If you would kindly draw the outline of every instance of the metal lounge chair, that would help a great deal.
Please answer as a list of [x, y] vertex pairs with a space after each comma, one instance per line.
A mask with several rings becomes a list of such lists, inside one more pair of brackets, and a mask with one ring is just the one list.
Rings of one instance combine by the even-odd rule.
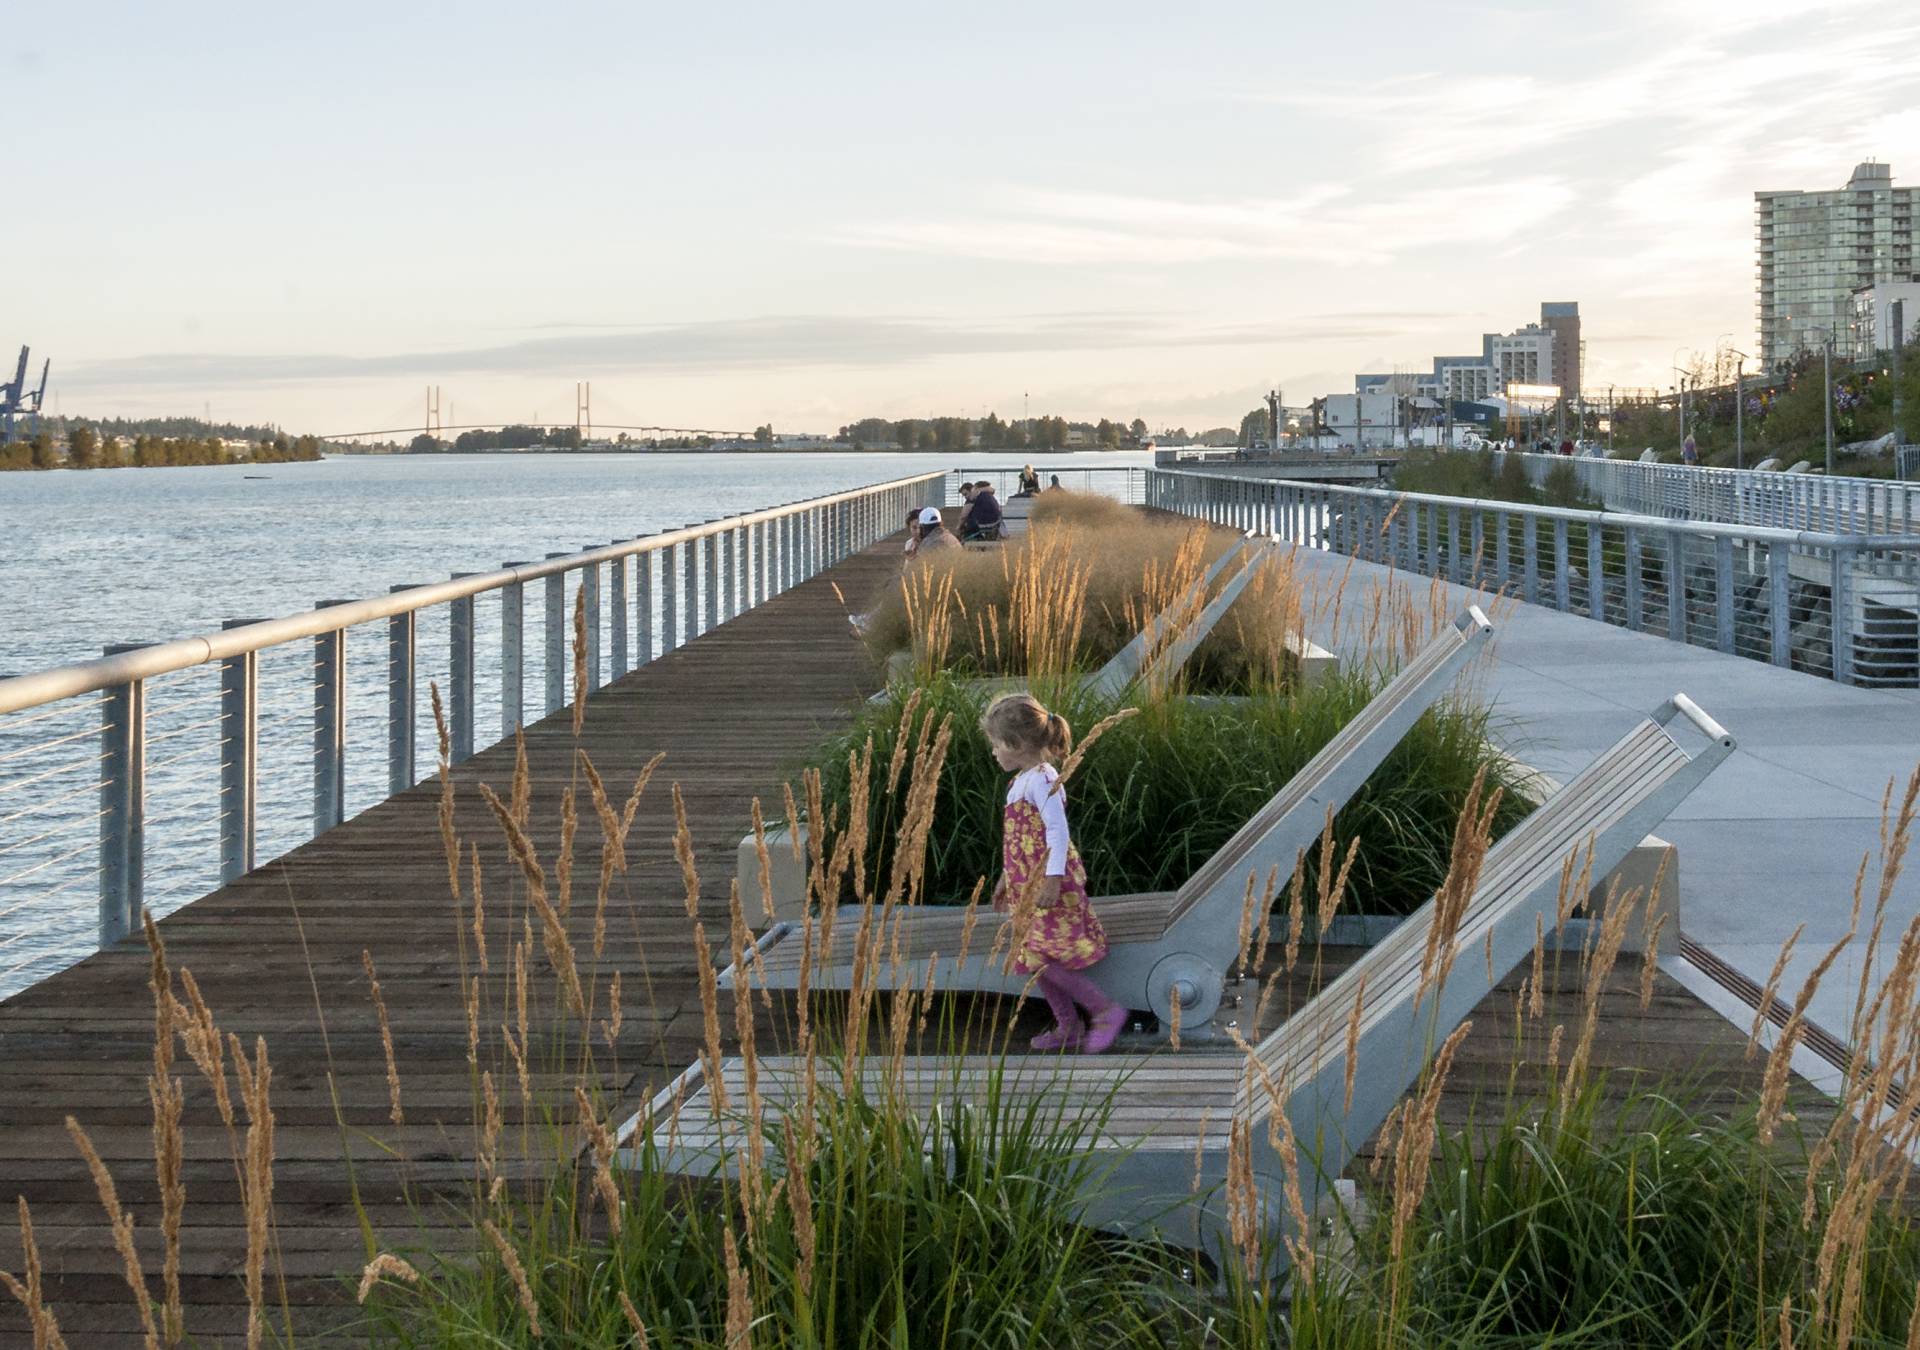
[[[1422, 957], [1436, 915], [1431, 901], [1249, 1051], [1279, 1095], [1262, 1085], [1245, 1055], [1202, 1051], [1123, 1056], [920, 1057], [901, 1067], [879, 1058], [863, 1070], [870, 1095], [899, 1091], [914, 1111], [997, 1098], [1016, 1106], [1037, 1097], [1064, 1119], [1102, 1120], [1100, 1184], [1084, 1197], [1084, 1221], [1129, 1232], [1149, 1231], [1226, 1256], [1231, 1250], [1224, 1192], [1232, 1127], [1246, 1122], [1261, 1222], [1271, 1233], [1285, 1226], [1285, 1166], [1267, 1138], [1273, 1111], [1283, 1109], [1300, 1151], [1298, 1179], [1307, 1214], [1416, 1080], [1433, 1051], [1533, 949], [1537, 923], [1554, 924], [1563, 863], [1592, 861], [1593, 876], [1609, 874], [1735, 747], [1730, 735], [1682, 695], [1677, 695], [1629, 732], [1489, 850], [1454, 937], [1455, 960], [1445, 980], [1422, 988]], [[701, 1066], [693, 1066], [622, 1130], [623, 1145], [650, 1121], [668, 1167], [704, 1174], [726, 1167], [742, 1126], [736, 1114], [715, 1113]], [[757, 1060], [759, 1096], [770, 1119], [796, 1097], [805, 1066], [789, 1058]], [[1358, 991], [1364, 989], [1351, 1107], [1345, 1102], [1346, 1038]], [[741, 1100], [745, 1064], [729, 1058], [717, 1069], [733, 1103]], [[1703, 745], [1690, 752], [1673, 733], [1684, 729]]]
[[[1111, 945], [1109, 956], [1088, 971], [1114, 999], [1133, 1009], [1151, 1009], [1167, 1026], [1177, 999], [1185, 1035], [1204, 1039], [1236, 957], [1248, 875], [1263, 881], [1272, 867], [1288, 878], [1299, 855], [1324, 831], [1327, 814], [1344, 806], [1492, 633], [1492, 623], [1472, 605], [1425, 647], [1265, 805], [1177, 891], [1093, 899]], [[889, 988], [894, 980], [923, 985], [932, 959], [936, 988], [1016, 993], [1024, 991], [1027, 978], [1009, 971], [994, 942], [1001, 916], [977, 917], [971, 944], [964, 943], [969, 914], [963, 907], [915, 906], [896, 912], [881, 943], [889, 959], [868, 958], [867, 979]], [[804, 931], [796, 923], [771, 926], [757, 947], [754, 980], [774, 988], [798, 987]], [[849, 988], [855, 975], [857, 923], [837, 923], [825, 950], [812, 953], [808, 982], [817, 989]], [[890, 959], [897, 943], [902, 959], [897, 965]], [[720, 978], [727, 985], [735, 974], [730, 967]]]

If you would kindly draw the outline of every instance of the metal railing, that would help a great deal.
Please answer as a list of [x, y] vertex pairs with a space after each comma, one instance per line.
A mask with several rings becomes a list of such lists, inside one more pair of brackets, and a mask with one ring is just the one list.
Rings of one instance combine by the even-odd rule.
[[1610, 510], [1678, 519], [1846, 534], [1920, 534], [1920, 484], [1878, 479], [1744, 470], [1494, 451], [1496, 469], [1507, 452], [1517, 455], [1530, 481], [1541, 486], [1556, 467], [1570, 467], [1583, 492]]
[[[1110, 496], [1129, 504], [1139, 505], [1145, 502], [1145, 467], [1124, 465], [1106, 466], [1050, 466], [1037, 460], [1033, 467], [1044, 491], [1056, 475], [1061, 487], [1071, 491]], [[960, 483], [985, 479], [993, 483], [996, 496], [1005, 501], [1017, 491], [1023, 466], [996, 466], [956, 468], [946, 475], [949, 500], [956, 499]]]
[[[154, 644], [115, 644], [98, 659], [0, 680], [0, 997], [137, 930], [146, 907], [192, 899], [419, 780], [422, 742], [432, 763], [435, 731], [426, 685], [441, 689], [454, 763], [521, 726], [530, 697], [540, 717], [562, 709], [572, 697], [572, 604], [582, 596], [588, 689], [619, 677], [900, 529], [907, 510], [943, 502], [945, 475], [936, 472], [546, 558], [354, 601], [322, 601], [313, 612], [272, 619], [231, 621], [218, 633]], [[530, 588], [541, 612], [531, 643], [527, 631]]]
[[1920, 682], [1920, 536], [1823, 533], [1297, 482], [1273, 482], [1185, 471], [1153, 470], [1148, 483], [1149, 504], [1235, 527], [1260, 531], [1411, 572], [1516, 595], [1530, 603], [1857, 685], [1913, 686]]

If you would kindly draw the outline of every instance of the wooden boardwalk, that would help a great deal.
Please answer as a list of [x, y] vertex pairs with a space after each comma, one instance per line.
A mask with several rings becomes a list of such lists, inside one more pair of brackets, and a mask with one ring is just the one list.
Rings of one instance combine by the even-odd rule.
[[[437, 816], [438, 788], [430, 779], [161, 922], [171, 967], [191, 971], [221, 1027], [249, 1046], [264, 1036], [273, 1063], [275, 1260], [269, 1264], [271, 1297], [303, 1331], [351, 1322], [351, 1286], [368, 1254], [361, 1216], [382, 1246], [470, 1242], [472, 1231], [433, 1199], [472, 1182], [477, 1154], [475, 1069], [470, 1068], [462, 973], [475, 967], [470, 910], [451, 901]], [[594, 976], [601, 998], [614, 971], [623, 983], [623, 1022], [600, 1082], [631, 1102], [694, 1059], [703, 1027], [681, 874], [672, 854], [671, 784], [682, 788], [701, 872], [703, 915], [711, 938], [722, 940], [734, 852], [757, 794], [776, 812], [781, 778], [878, 680], [871, 660], [849, 635], [834, 584], [855, 600], [878, 587], [897, 565], [897, 545], [885, 542], [611, 685], [590, 698], [582, 742], [617, 799], [655, 753], [666, 753], [629, 841], [632, 870], [615, 888], [607, 950]], [[90, 1133], [132, 1214], [148, 1285], [159, 1295], [160, 1220], [147, 1085], [154, 1049], [148, 954], [138, 941], [96, 956], [0, 1005], [0, 1195], [28, 1200], [47, 1270], [47, 1295], [72, 1346], [139, 1344], [139, 1323], [91, 1176], [62, 1123], [70, 1114]], [[172, 1072], [186, 1087], [182, 1282], [188, 1333], [201, 1345], [237, 1341], [245, 1329], [245, 1215], [227, 1138], [206, 1080], [182, 1054]], [[1610, 1000], [1600, 1063], [1693, 1071], [1732, 1092], [1756, 1084], [1759, 1066], [1742, 1060], [1742, 1036], [1664, 977], [1651, 1015], [1624, 991]], [[485, 1024], [510, 1022], [511, 947], [525, 931], [501, 836], [475, 790], [484, 781], [506, 794], [514, 760], [511, 744], [484, 752], [455, 771], [458, 834], [479, 845], [488, 882]], [[561, 792], [575, 773], [568, 713], [529, 728], [532, 837], [550, 873], [558, 845]], [[1447, 1116], [1464, 1119], [1473, 1093], [1504, 1085], [1514, 1060], [1539, 1051], [1514, 1039], [1510, 993], [1495, 992], [1463, 1054]], [[600, 833], [583, 801], [569, 937], [589, 966]], [[362, 968], [363, 949], [375, 962], [391, 1021], [406, 1124], [393, 1125], [381, 1029]], [[534, 1103], [571, 1120], [571, 1078], [535, 1076]], [[0, 1344], [23, 1342], [26, 1322], [9, 1299], [0, 1310]], [[511, 1070], [483, 1049], [498, 1074], [510, 1129], [520, 1109]], [[529, 962], [536, 990], [553, 988], [536, 932]], [[22, 1252], [9, 1222], [0, 1264], [19, 1272]], [[1577, 991], [1556, 994], [1574, 1022]], [[535, 1007], [535, 1052], [545, 1019]]]

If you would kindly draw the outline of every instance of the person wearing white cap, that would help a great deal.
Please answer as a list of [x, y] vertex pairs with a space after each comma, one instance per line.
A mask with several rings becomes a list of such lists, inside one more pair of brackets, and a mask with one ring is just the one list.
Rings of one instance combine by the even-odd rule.
[[947, 549], [958, 549], [960, 542], [945, 528], [939, 509], [928, 506], [919, 513], [919, 537], [914, 556], [918, 558]]
[[[940, 511], [932, 506], [919, 510], [911, 519], [904, 566], [911, 567], [916, 560], [948, 550], [959, 550], [959, 541], [945, 528]], [[866, 614], [849, 614], [849, 620], [856, 632], [865, 635], [874, 616], [872, 611]]]

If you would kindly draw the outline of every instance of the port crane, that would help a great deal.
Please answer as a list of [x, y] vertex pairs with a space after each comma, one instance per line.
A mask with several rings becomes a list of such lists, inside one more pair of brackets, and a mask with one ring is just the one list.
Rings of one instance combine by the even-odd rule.
[[50, 368], [50, 358], [44, 363], [38, 387], [30, 392], [26, 385], [30, 351], [28, 345], [22, 345], [15, 375], [11, 381], [0, 386], [0, 445], [12, 444], [16, 438], [16, 418], [25, 409], [30, 420], [27, 434], [31, 436], [37, 432]]

